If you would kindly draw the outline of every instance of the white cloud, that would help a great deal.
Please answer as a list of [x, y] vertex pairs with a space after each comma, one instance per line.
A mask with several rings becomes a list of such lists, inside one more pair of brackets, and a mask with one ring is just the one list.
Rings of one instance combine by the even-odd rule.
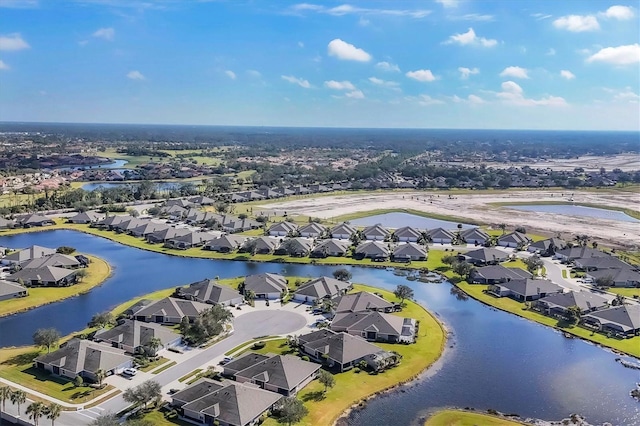
[[568, 80], [576, 79], [575, 78], [575, 76], [571, 71], [567, 70], [561, 70], [560, 72], [560, 76]]
[[100, 38], [107, 41], [113, 41], [115, 36], [115, 31], [114, 29], [109, 27], [110, 28], [101, 28], [95, 31], [92, 35], [92, 36], [96, 38]]
[[418, 102], [420, 105], [427, 106], [440, 104], [444, 104], [444, 101], [436, 99], [433, 98], [428, 95], [423, 94], [418, 96]]
[[534, 13], [529, 16], [536, 18], [534, 19], [539, 20], [544, 20], [552, 17], [552, 15], [548, 14], [538, 13]]
[[261, 78], [262, 76], [260, 72], [259, 71], [250, 69], [245, 72], [251, 77], [256, 78]]
[[559, 18], [553, 21], [553, 25], [557, 28], [567, 30], [573, 32], [577, 32], [594, 31], [600, 29], [599, 23], [596, 17], [592, 15], [567, 15]]
[[431, 82], [437, 79], [430, 70], [426, 69], [421, 69], [423, 70], [410, 71], [406, 73], [406, 77], [422, 82]]
[[506, 68], [499, 74], [501, 78], [502, 77], [507, 77], [525, 79], [529, 79], [528, 73], [528, 69], [522, 68], [518, 66], [510, 66]]
[[324, 86], [330, 89], [337, 90], [347, 90], [352, 91], [356, 90], [356, 88], [351, 82], [347, 81], [341, 81], [329, 80], [331, 81], [326, 81], [324, 82]]
[[372, 22], [368, 19], [361, 16], [358, 21], [358, 25], [362, 27], [365, 27], [370, 25], [371, 23]]
[[390, 88], [397, 88], [399, 85], [399, 83], [394, 81], [388, 81], [374, 77], [369, 77], [369, 81], [373, 84], [378, 86]]
[[297, 78], [293, 76], [288, 76], [282, 75], [281, 78], [286, 81], [290, 82], [290, 83], [299, 85], [301, 87], [306, 88], [310, 88], [311, 84], [306, 80], [305, 79]]
[[556, 55], [556, 50], [553, 48], [549, 48], [549, 49], [546, 53], [547, 56], [552, 56]]
[[0, 70], [7, 70], [11, 68], [4, 62], [5, 61], [0, 60]]
[[140, 71], [136, 70], [132, 70], [126, 74], [126, 77], [133, 80], [145, 80], [145, 77]]
[[603, 48], [588, 58], [586, 62], [603, 62], [618, 65], [626, 65], [640, 62], [640, 44], [637, 43], [632, 45], [625, 45], [614, 47]]
[[480, 74], [479, 73], [479, 69], [475, 67], [474, 68], [460, 67], [459, 66], [458, 70], [461, 74], [460, 78], [463, 79], [468, 79], [470, 75]]
[[358, 90], [354, 90], [345, 94], [346, 97], [354, 99], [361, 99], [365, 98], [365, 97], [362, 91]]
[[636, 93], [632, 91], [630, 87], [626, 87], [624, 91], [616, 93], [614, 96], [614, 100], [617, 101], [633, 103], [638, 103], [640, 100], [640, 96]]
[[440, 4], [445, 8], [454, 8], [458, 6], [459, 0], [435, 0], [435, 2]]
[[357, 15], [375, 15], [398, 16], [405, 16], [415, 18], [422, 18], [430, 14], [431, 10], [419, 9], [389, 9], [367, 8], [359, 7], [347, 4], [343, 4], [338, 6], [328, 8], [328, 7], [321, 5], [305, 3], [302, 3], [291, 6], [288, 11], [299, 15], [305, 12], [311, 12], [331, 15], [334, 16]]
[[38, 6], [38, 0], [0, 0], [0, 8], [10, 8], [21, 9], [34, 8]]
[[235, 80], [237, 77], [235, 73], [233, 71], [229, 70], [224, 70], [225, 73], [230, 79]]
[[0, 36], [0, 51], [16, 51], [30, 48], [29, 44], [25, 41], [19, 33], [14, 33]]
[[384, 71], [395, 72], [400, 72], [400, 69], [398, 65], [385, 61], [381, 61], [383, 62], [379, 62], [376, 64], [376, 68], [377, 68]]
[[363, 62], [367, 62], [371, 60], [371, 55], [362, 49], [355, 47], [355, 46], [340, 39], [333, 39], [328, 45], [328, 55], [336, 57], [342, 60], [349, 60]]
[[482, 22], [489, 22], [494, 20], [495, 16], [487, 14], [469, 13], [471, 14], [466, 14], [458, 16], [451, 16], [450, 19], [455, 20], [467, 21]]
[[305, 46], [303, 42], [300, 41], [296, 44], [298, 44], [298, 47], [303, 48], [305, 47], [303, 46]]
[[472, 27], [465, 33], [451, 35], [448, 40], [443, 43], [446, 44], [451, 44], [456, 43], [462, 45], [476, 45], [486, 47], [492, 47], [497, 44], [497, 40], [493, 39], [487, 39], [483, 37], [478, 37]]
[[628, 20], [633, 18], [635, 14], [633, 8], [626, 6], [619, 5], [610, 6], [606, 11], [601, 13], [604, 17], [609, 18], [620, 20]]
[[509, 104], [523, 106], [566, 106], [567, 104], [564, 98], [553, 96], [548, 96], [537, 100], [535, 99], [526, 98], [524, 95], [523, 89], [516, 83], [512, 81], [508, 81], [501, 84], [502, 92], [497, 93], [496, 96], [504, 102]]
[[482, 104], [486, 102], [481, 98], [478, 96], [471, 94], [470, 94], [467, 99], [468, 102], [472, 104]]

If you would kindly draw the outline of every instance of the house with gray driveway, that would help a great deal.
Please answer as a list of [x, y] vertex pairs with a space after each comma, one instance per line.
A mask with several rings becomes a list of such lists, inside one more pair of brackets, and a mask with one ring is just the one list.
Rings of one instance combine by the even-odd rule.
[[298, 228], [298, 225], [292, 222], [288, 222], [284, 221], [286, 222], [281, 222], [273, 224], [268, 231], [269, 236], [290, 236], [297, 232]]
[[515, 279], [500, 283], [489, 285], [488, 292], [498, 297], [510, 297], [521, 302], [538, 300], [549, 295], [563, 292], [563, 288], [547, 280], [526, 278], [528, 279]]
[[405, 226], [395, 230], [393, 233], [393, 237], [395, 241], [404, 242], [418, 242], [422, 237], [422, 233], [417, 229], [409, 226]]
[[16, 283], [5, 280], [0, 280], [0, 301], [16, 298], [25, 297], [28, 295], [28, 289], [25, 287]]
[[437, 244], [450, 244], [454, 241], [455, 236], [451, 231], [440, 228], [435, 228], [427, 231], [429, 237], [432, 243]]
[[326, 229], [325, 227], [315, 222], [312, 222], [299, 228], [298, 232], [301, 237], [310, 238], [320, 238], [325, 235]]
[[427, 259], [427, 247], [413, 242], [408, 242], [399, 244], [393, 249], [392, 259], [397, 262], [419, 261], [423, 261]]
[[464, 241], [467, 244], [482, 245], [486, 245], [492, 239], [487, 233], [482, 230], [478, 228], [471, 228], [469, 229], [463, 230], [460, 232], [460, 236]]
[[201, 281], [195, 282], [186, 287], [177, 287], [175, 295], [180, 298], [196, 301], [213, 305], [219, 304], [224, 306], [239, 305], [243, 303], [244, 299], [242, 295], [236, 290], [229, 287], [218, 284], [215, 280], [207, 279]]
[[315, 303], [323, 299], [331, 299], [346, 294], [352, 287], [351, 283], [324, 276], [323, 276], [304, 283], [294, 292], [293, 297], [294, 300], [304, 303]]
[[282, 294], [288, 292], [287, 279], [281, 275], [268, 273], [263, 273], [246, 276], [244, 280], [243, 289], [245, 293], [250, 290], [253, 291], [257, 299], [262, 299], [273, 300], [281, 298]]
[[186, 388], [172, 395], [171, 405], [177, 410], [180, 415], [190, 422], [197, 424], [210, 425], [217, 424], [227, 426], [249, 426], [256, 425], [263, 414], [277, 408], [283, 396], [273, 392], [264, 390], [254, 384], [248, 383], [240, 383], [232, 381], [218, 381], [202, 378]]
[[640, 305], [636, 304], [629, 304], [600, 310], [587, 314], [581, 318], [581, 322], [588, 327], [593, 328], [604, 333], [610, 332], [616, 335], [627, 337], [632, 337], [640, 333]]
[[194, 322], [199, 313], [211, 308], [211, 305], [195, 301], [180, 299], [172, 297], [168, 297], [163, 299], [155, 301], [141, 307], [132, 313], [132, 318], [138, 321], [175, 324], [179, 324], [185, 317]]
[[331, 330], [337, 332], [344, 332], [367, 339], [365, 340], [393, 343], [414, 343], [417, 331], [417, 321], [411, 318], [407, 318], [375, 311], [364, 311], [362, 312], [348, 312], [336, 313], [330, 325]]
[[524, 234], [519, 232], [515, 231], [514, 232], [500, 236], [497, 240], [497, 244], [500, 246], [514, 248], [521, 247], [530, 243], [531, 239]]
[[588, 291], [571, 291], [564, 293], [555, 293], [542, 298], [536, 301], [533, 305], [534, 309], [538, 310], [547, 315], [555, 317], [564, 317], [569, 307], [575, 306], [579, 308], [582, 315], [584, 315], [609, 306], [607, 299]]
[[124, 350], [111, 347], [111, 346], [90, 341], [74, 338], [61, 346], [58, 350], [38, 356], [34, 361], [34, 366], [56, 375], [72, 379], [79, 375], [86, 380], [97, 382], [96, 371], [101, 370], [108, 375], [119, 374], [125, 369], [134, 365], [131, 357], [126, 355]]
[[346, 223], [342, 223], [333, 227], [330, 232], [332, 238], [337, 239], [349, 239], [356, 233], [356, 229], [351, 225]]
[[532, 253], [537, 253], [544, 257], [553, 256], [559, 251], [565, 249], [567, 245], [565, 241], [558, 238], [549, 238], [547, 239], [531, 243], [526, 250]]
[[[140, 354], [144, 353], [151, 356], [155, 356], [158, 350], [169, 348], [180, 344], [182, 340], [181, 336], [175, 333], [170, 329], [159, 324], [125, 319], [120, 322], [113, 328], [98, 330], [94, 335], [93, 340], [97, 342], [105, 342], [115, 348], [122, 349], [131, 354]], [[158, 339], [160, 344], [159, 348], [153, 349], [148, 345], [153, 339]]]

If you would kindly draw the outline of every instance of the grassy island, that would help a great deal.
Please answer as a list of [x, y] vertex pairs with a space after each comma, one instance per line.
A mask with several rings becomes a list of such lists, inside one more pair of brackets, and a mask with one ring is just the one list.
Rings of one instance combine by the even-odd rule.
[[493, 415], [477, 413], [459, 410], [442, 410], [437, 412], [427, 419], [423, 426], [473, 426], [477, 425], [490, 426], [519, 426], [525, 424], [520, 422], [511, 420], [507, 418]]

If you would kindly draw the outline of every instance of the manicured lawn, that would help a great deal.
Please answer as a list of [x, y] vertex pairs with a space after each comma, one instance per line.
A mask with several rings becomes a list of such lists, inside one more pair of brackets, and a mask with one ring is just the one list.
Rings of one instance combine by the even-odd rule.
[[111, 275], [111, 269], [108, 263], [103, 259], [87, 255], [91, 261], [90, 265], [86, 268], [87, 275], [83, 278], [81, 282], [69, 287], [41, 287], [29, 288], [27, 297], [6, 300], [0, 301], [0, 316], [5, 316], [71, 297], [88, 292], [93, 288], [103, 283]]
[[[250, 348], [252, 344], [260, 341], [264, 341], [268, 339], [275, 339], [272, 341], [278, 341], [279, 339], [278, 346], [284, 339], [273, 336], [268, 336], [261, 338], [257, 338], [247, 342], [241, 344], [226, 352], [224, 355], [228, 356], [233, 355], [236, 357], [248, 351], [261, 352], [260, 350], [254, 350]], [[271, 341], [266, 342], [268, 347]], [[247, 349], [240, 351], [241, 349], [247, 347]]]
[[157, 410], [154, 410], [147, 413], [143, 417], [143, 419], [148, 421], [155, 426], [192, 426], [195, 424], [181, 420], [178, 418], [168, 419], [164, 417], [163, 413]]
[[437, 412], [433, 415], [425, 422], [424, 426], [475, 426], [479, 425], [486, 426], [516, 426], [523, 425], [523, 423], [509, 420], [499, 417], [491, 415], [458, 410], [443, 410]]
[[178, 379], [179, 382], [184, 382], [188, 380], [190, 378], [194, 376], [203, 371], [203, 369], [196, 369]]
[[176, 361], [172, 361], [168, 363], [163, 365], [163, 366], [152, 372], [152, 374], [158, 374], [178, 364], [177, 363]]
[[517, 315], [548, 326], [553, 327], [576, 336], [631, 355], [636, 357], [640, 357], [640, 337], [636, 337], [629, 339], [622, 339], [610, 338], [602, 334], [596, 333], [578, 326], [568, 327], [564, 327], [559, 324], [557, 320], [526, 308], [525, 304], [506, 297], [499, 298], [483, 293], [488, 286], [484, 285], [470, 284], [465, 282], [461, 282], [456, 285], [470, 296], [482, 302], [494, 307]]
[[146, 372], [147, 372], [152, 370], [163, 364], [164, 364], [170, 360], [168, 359], [163, 357], [159, 357], [158, 360], [150, 362], [147, 366], [138, 369], [141, 371]]
[[640, 297], [640, 288], [624, 288], [612, 287], [608, 289], [608, 291], [613, 293], [622, 295], [626, 297], [632, 298], [635, 296]]

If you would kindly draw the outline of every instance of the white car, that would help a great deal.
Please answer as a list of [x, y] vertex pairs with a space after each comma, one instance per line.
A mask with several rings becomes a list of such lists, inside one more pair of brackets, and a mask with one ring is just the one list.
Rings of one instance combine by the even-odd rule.
[[138, 370], [136, 368], [130, 367], [132, 368], [126, 368], [123, 370], [123, 374], [130, 376], [134, 376], [137, 374]]

